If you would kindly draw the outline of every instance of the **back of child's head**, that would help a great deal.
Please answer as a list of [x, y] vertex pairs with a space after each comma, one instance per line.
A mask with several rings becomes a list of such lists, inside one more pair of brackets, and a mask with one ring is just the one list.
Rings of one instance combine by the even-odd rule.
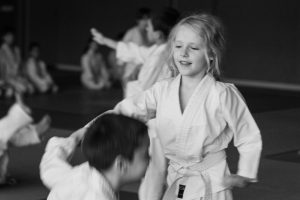
[[180, 14], [176, 9], [169, 7], [164, 7], [164, 8], [155, 14], [151, 19], [154, 31], [161, 31], [164, 35], [167, 38], [171, 29], [177, 22], [179, 20]]
[[183, 26], [189, 27], [197, 33], [202, 38], [205, 43], [206, 48], [207, 52], [207, 61], [209, 64], [208, 73], [211, 73], [214, 77], [219, 78], [220, 74], [220, 67], [223, 53], [225, 46], [224, 31], [224, 27], [220, 21], [217, 17], [207, 13], [200, 14], [195, 14], [184, 18], [176, 24], [172, 30], [169, 36], [168, 42], [168, 46], [170, 51], [170, 64], [174, 66], [173, 59], [172, 60], [173, 48], [174, 42], [179, 28]]
[[114, 114], [105, 114], [95, 119], [87, 129], [84, 138], [82, 142], [82, 151], [87, 160], [91, 166], [95, 167], [99, 171], [108, 170], [112, 165], [117, 157], [117, 156], [121, 156], [126, 159], [132, 162], [135, 150], [142, 145], [142, 142], [145, 137], [148, 137], [148, 130], [146, 125], [142, 122], [138, 120], [128, 117], [122, 115]]

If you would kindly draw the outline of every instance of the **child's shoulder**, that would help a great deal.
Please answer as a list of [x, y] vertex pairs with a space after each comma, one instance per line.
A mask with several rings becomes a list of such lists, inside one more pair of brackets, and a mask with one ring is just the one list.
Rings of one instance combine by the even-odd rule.
[[243, 95], [241, 93], [236, 86], [232, 83], [225, 82], [221, 81], [216, 81], [215, 84], [215, 91], [217, 91], [219, 97], [220, 96], [232, 98], [239, 98], [244, 99]]
[[234, 90], [238, 90], [236, 86], [232, 83], [227, 82], [218, 80], [216, 80], [214, 85], [216, 90], [220, 91], [221, 92]]

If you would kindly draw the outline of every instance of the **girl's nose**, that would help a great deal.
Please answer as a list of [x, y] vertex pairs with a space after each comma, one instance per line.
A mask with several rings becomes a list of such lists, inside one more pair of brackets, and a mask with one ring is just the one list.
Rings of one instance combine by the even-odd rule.
[[188, 55], [188, 48], [182, 48], [181, 51], [181, 56], [183, 57], [187, 57]]

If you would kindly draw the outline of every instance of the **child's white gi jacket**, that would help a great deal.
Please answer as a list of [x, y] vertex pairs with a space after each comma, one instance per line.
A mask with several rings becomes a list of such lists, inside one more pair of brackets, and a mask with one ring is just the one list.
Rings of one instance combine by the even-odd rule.
[[152, 160], [149, 167], [144, 181], [140, 189], [140, 200], [149, 200], [160, 199], [164, 191], [164, 168], [165, 165], [162, 154], [168, 159], [167, 180], [168, 187], [175, 183], [176, 189], [173, 196], [179, 195], [178, 193], [182, 192], [182, 184], [184, 188], [183, 200], [187, 200], [199, 198], [227, 189], [223, 184], [224, 176], [230, 174], [225, 157], [225, 149], [233, 137], [234, 139], [234, 144], [237, 148], [240, 155], [237, 174], [246, 177], [256, 180], [262, 146], [262, 144], [260, 132], [243, 98], [234, 85], [217, 81], [210, 75], [206, 75], [196, 88], [187, 105], [183, 113], [181, 110], [179, 100], [179, 90], [181, 77], [180, 75], [175, 78], [156, 83], [153, 87], [144, 92], [126, 99], [116, 105], [113, 112], [120, 113], [146, 121], [150, 119], [155, 118], [157, 136], [162, 146], [162, 150], [156, 149], [155, 155], [152, 153]]
[[137, 64], [141, 64], [142, 66], [139, 73], [137, 80], [128, 82], [125, 93], [125, 97], [128, 97], [150, 88], [153, 84], [160, 80], [171, 77], [171, 72], [168, 67], [166, 63], [167, 58], [166, 49], [166, 44], [157, 45], [153, 45], [150, 47], [143, 46], [139, 46], [133, 43], [118, 42], [116, 50], [116, 55], [118, 59], [124, 62], [133, 62]]

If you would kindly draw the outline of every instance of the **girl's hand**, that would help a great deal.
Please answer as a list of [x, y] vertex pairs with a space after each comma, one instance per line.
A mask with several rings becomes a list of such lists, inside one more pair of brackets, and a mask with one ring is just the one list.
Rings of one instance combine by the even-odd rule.
[[83, 127], [79, 129], [71, 134], [69, 137], [74, 139], [76, 144], [80, 143], [82, 139], [83, 138], [86, 131], [86, 127]]
[[234, 174], [232, 174], [230, 175], [225, 177], [224, 180], [224, 185], [230, 188], [237, 187], [241, 188], [245, 187], [251, 183], [252, 181], [253, 183], [252, 179], [245, 177]]
[[97, 29], [93, 28], [91, 30], [92, 37], [93, 35], [93, 40], [102, 45], [105, 45], [105, 38]]

